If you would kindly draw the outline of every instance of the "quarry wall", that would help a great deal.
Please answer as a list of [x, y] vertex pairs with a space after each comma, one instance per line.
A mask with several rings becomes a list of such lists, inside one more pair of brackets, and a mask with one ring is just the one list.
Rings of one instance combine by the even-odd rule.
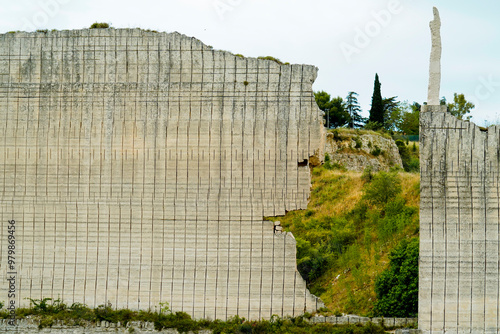
[[500, 320], [500, 190], [500, 152], [498, 148], [500, 140], [500, 127], [494, 126], [484, 131], [474, 124], [457, 119], [446, 111], [446, 106], [424, 106], [421, 116], [420, 147], [421, 185], [420, 230], [419, 321], [419, 328], [425, 333], [497, 333]]
[[[173, 311], [184, 311], [197, 318], [228, 318], [236, 314], [250, 319], [269, 318], [272, 314], [293, 316], [322, 307], [321, 301], [309, 293], [296, 267], [294, 237], [288, 233], [282, 233], [262, 217], [282, 215], [287, 211], [306, 208], [310, 191], [309, 161], [311, 156], [323, 157], [323, 117], [315, 102], [312, 89], [317, 69], [307, 65], [280, 65], [273, 61], [238, 57], [228, 52], [216, 51], [197, 40], [176, 33], [168, 34], [129, 29], [96, 29], [90, 30], [0, 34], [0, 268], [4, 283], [0, 284], [0, 300], [27, 307], [28, 298], [60, 298], [68, 304], [79, 302], [92, 307], [109, 303], [118, 308], [152, 309], [167, 301]], [[9, 263], [8, 252], [15, 234], [15, 266]], [[15, 292], [13, 297], [8, 297], [12, 281]]]

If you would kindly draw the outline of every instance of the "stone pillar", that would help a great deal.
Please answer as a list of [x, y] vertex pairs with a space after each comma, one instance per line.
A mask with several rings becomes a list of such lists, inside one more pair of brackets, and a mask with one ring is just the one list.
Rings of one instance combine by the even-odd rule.
[[429, 89], [429, 105], [424, 105], [420, 117], [420, 155], [421, 177], [419, 295], [419, 328], [424, 333], [498, 333], [500, 321], [500, 235], [500, 129], [495, 126], [485, 130], [470, 122], [457, 119], [446, 111], [446, 106], [439, 105], [440, 60], [441, 44], [439, 33], [440, 22], [438, 11], [434, 9], [435, 20], [431, 24], [433, 47], [431, 58]]

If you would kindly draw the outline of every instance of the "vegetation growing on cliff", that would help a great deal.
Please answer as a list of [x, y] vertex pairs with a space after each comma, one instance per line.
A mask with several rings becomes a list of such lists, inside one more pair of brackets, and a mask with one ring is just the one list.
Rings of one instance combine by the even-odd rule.
[[297, 263], [299, 271], [307, 282], [311, 292], [319, 296], [333, 313], [341, 313], [365, 315], [369, 316], [383, 312], [374, 310], [377, 300], [375, 285], [380, 274], [389, 267], [390, 254], [402, 240], [411, 240], [418, 238], [419, 226], [418, 208], [419, 204], [419, 174], [392, 171], [376, 173], [367, 170], [363, 173], [351, 172], [327, 168], [323, 166], [312, 169], [312, 191], [308, 210], [289, 212], [286, 216], [272, 219], [279, 220], [286, 230], [291, 231], [297, 240]]
[[[102, 305], [94, 309], [89, 308], [82, 304], [76, 303], [70, 306], [58, 299], [45, 298], [40, 300], [32, 299], [32, 307], [16, 309], [17, 318], [25, 318], [29, 316], [31, 321], [38, 323], [38, 329], [49, 328], [55, 325], [76, 326], [85, 327], [103, 321], [116, 324], [119, 322], [122, 326], [134, 321], [153, 322], [156, 330], [161, 330], [169, 328], [175, 328], [181, 333], [197, 333], [201, 330], [208, 330], [214, 333], [253, 333], [257, 334], [274, 333], [295, 333], [299, 334], [318, 333], [360, 334], [365, 333], [381, 334], [386, 332], [383, 327], [370, 323], [363, 325], [336, 325], [329, 323], [314, 324], [307, 321], [307, 316], [301, 316], [293, 318], [280, 318], [274, 315], [269, 320], [251, 321], [235, 316], [226, 321], [204, 319], [200, 320], [194, 320], [186, 312], [171, 312], [167, 303], [160, 303], [161, 309], [157, 311], [134, 311], [126, 309], [115, 310], [109, 305]], [[0, 318], [9, 318], [9, 313], [5, 311], [0, 312]], [[131, 333], [135, 331], [133, 326], [128, 328]]]
[[417, 173], [420, 171], [419, 152], [419, 146], [416, 142], [410, 143], [405, 141], [397, 139], [395, 142], [398, 148], [402, 162], [404, 171]]
[[279, 64], [280, 65], [288, 65], [291, 63], [287, 62], [283, 63], [280, 59], [270, 56], [259, 56], [258, 59], [266, 60], [270, 60], [275, 62]]
[[110, 28], [110, 25], [107, 23], [100, 23], [97, 22], [93, 23], [90, 27], [90, 29], [103, 29]]
[[388, 315], [399, 317], [416, 317], [418, 312], [418, 280], [419, 274], [418, 270], [419, 248], [419, 241], [417, 237], [409, 240], [405, 239], [392, 251], [389, 257], [390, 261], [389, 267], [378, 277], [375, 283], [375, 289], [377, 296], [377, 300], [374, 307], [374, 313], [381, 316]]

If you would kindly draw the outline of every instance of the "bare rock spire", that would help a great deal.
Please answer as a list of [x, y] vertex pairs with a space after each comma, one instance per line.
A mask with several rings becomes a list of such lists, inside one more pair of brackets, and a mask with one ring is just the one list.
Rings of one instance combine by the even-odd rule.
[[433, 6], [434, 18], [430, 23], [431, 34], [432, 40], [432, 46], [430, 58], [429, 78], [428, 95], [428, 105], [439, 105], [440, 101], [439, 94], [440, 96], [441, 69], [441, 59], [442, 49], [441, 38], [440, 34], [441, 22], [438, 9]]

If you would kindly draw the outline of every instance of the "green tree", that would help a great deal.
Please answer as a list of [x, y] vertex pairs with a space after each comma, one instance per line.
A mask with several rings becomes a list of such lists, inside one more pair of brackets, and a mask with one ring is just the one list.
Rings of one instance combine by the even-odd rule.
[[460, 94], [454, 93], [454, 96], [453, 103], [448, 103], [447, 108], [448, 106], [448, 111], [459, 119], [464, 119], [464, 118], [469, 121], [472, 116], [468, 115], [466, 115], [470, 113], [471, 109], [475, 108], [475, 106], [472, 102], [468, 102], [465, 98], [464, 94]]
[[400, 102], [395, 99], [398, 97], [393, 97], [389, 98], [383, 98], [384, 122], [384, 128], [387, 130], [396, 130], [398, 126], [399, 121], [401, 117], [401, 113]]
[[329, 94], [323, 91], [315, 92], [315, 99], [318, 106], [321, 110], [325, 112], [325, 124], [327, 128], [333, 128], [345, 126], [349, 121], [349, 115], [345, 108], [345, 103], [341, 97], [332, 98]]
[[384, 124], [384, 104], [381, 93], [381, 86], [378, 74], [376, 74], [375, 78], [374, 87], [374, 91], [372, 97], [372, 102], [370, 111], [369, 122], [378, 123], [381, 128]]
[[377, 300], [374, 307], [374, 311], [377, 316], [396, 317], [416, 317], [418, 310], [418, 280], [419, 238], [414, 238], [409, 241], [404, 240], [391, 252], [389, 268], [382, 272], [375, 282], [375, 291], [377, 295]]
[[397, 102], [397, 106], [387, 108], [388, 112], [387, 112], [385, 124], [387, 129], [397, 131], [407, 135], [419, 135], [419, 117], [421, 105], [415, 102], [411, 105], [406, 101], [402, 102]]
[[400, 131], [407, 135], [419, 135], [419, 118], [421, 107], [420, 103], [414, 102], [410, 107], [410, 109], [403, 112], [402, 119], [400, 125], [399, 124]]
[[349, 115], [349, 124], [348, 124], [350, 128], [358, 128], [362, 126], [365, 121], [365, 119], [360, 115], [361, 109], [357, 98], [358, 94], [356, 92], [350, 91], [352, 92], [348, 92], [348, 94], [346, 98], [345, 106], [346, 110]]

